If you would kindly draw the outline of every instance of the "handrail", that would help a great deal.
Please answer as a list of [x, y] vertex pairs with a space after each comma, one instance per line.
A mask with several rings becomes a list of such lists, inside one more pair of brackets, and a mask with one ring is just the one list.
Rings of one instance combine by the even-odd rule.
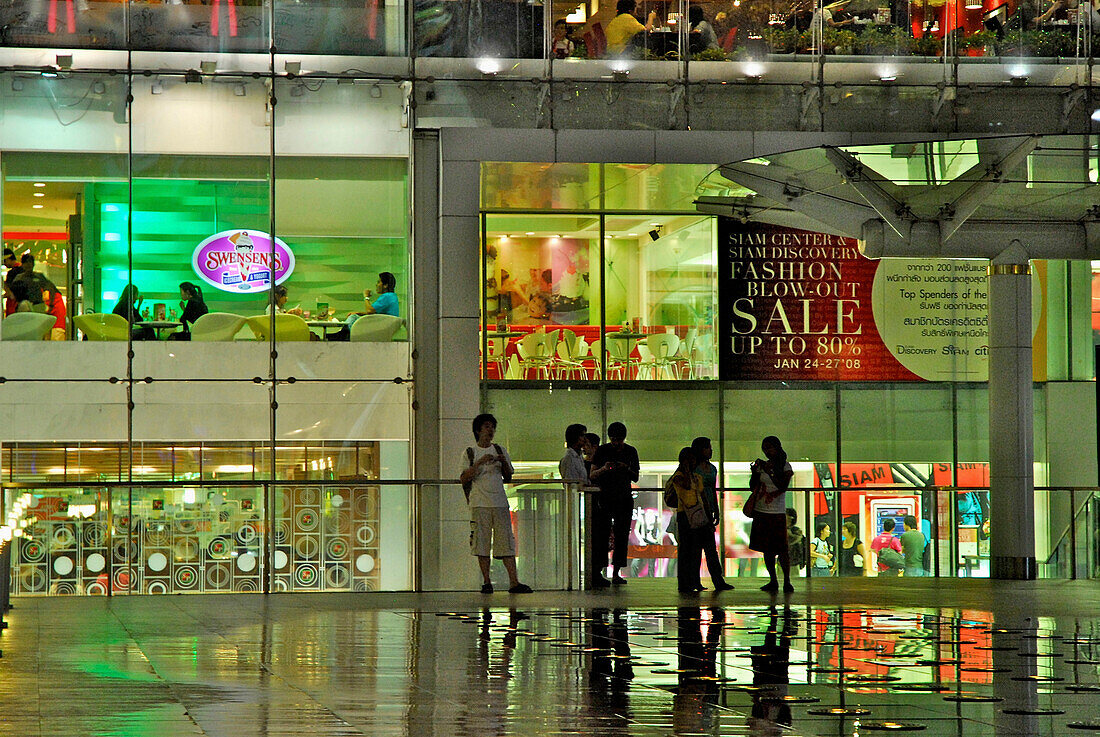
[[[1086, 496], [1077, 509], [1071, 509], [1070, 520], [1065, 529], [1058, 537], [1057, 541], [1052, 545], [1050, 554], [1043, 564], [1050, 564], [1053, 559], [1065, 541], [1067, 537], [1072, 538], [1078, 518], [1086, 509], [1093, 496]], [[1081, 488], [1065, 487], [1071, 494], [1071, 508], [1074, 502], [1074, 493]]]

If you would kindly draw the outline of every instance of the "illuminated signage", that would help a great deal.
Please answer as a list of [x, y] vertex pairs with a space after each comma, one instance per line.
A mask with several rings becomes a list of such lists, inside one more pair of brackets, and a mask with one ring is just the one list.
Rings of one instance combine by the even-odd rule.
[[270, 289], [274, 273], [274, 284], [281, 284], [292, 274], [295, 264], [293, 253], [281, 239], [275, 238], [261, 231], [241, 229], [223, 231], [208, 237], [197, 246], [192, 256], [192, 265], [195, 272], [204, 282], [220, 290], [240, 294], [250, 294]]

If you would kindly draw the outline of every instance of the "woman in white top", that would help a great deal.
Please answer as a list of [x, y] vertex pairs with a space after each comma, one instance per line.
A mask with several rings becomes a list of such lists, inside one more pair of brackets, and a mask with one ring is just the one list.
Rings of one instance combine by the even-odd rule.
[[786, 494], [793, 472], [779, 439], [774, 436], [767, 436], [762, 442], [762, 450], [767, 460], [757, 459], [751, 465], [752, 474], [750, 488], [755, 496], [755, 503], [749, 548], [762, 553], [771, 580], [760, 589], [770, 593], [776, 593], [779, 589], [776, 571], [776, 557], [784, 573], [784, 593], [794, 592], [790, 579], [790, 563], [786, 524]]

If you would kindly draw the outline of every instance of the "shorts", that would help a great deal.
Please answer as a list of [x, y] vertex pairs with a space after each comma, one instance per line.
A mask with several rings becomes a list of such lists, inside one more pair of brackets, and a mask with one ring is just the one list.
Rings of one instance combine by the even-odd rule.
[[753, 516], [750, 532], [750, 539], [748, 547], [752, 550], [763, 553], [778, 554], [788, 550], [787, 517], [785, 513], [781, 514], [758, 512]]
[[516, 557], [516, 546], [511, 524], [510, 510], [506, 507], [472, 507], [471, 512], [470, 546], [472, 555], [480, 557], [488, 557], [492, 547], [492, 556], [497, 558]]

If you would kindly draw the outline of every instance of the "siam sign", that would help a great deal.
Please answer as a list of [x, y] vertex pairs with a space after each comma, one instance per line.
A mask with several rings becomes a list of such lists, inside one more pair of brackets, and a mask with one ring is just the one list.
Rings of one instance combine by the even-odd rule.
[[274, 284], [281, 284], [292, 274], [295, 263], [293, 253], [281, 239], [275, 237], [273, 249], [271, 236], [261, 231], [240, 229], [223, 231], [207, 238], [198, 245], [193, 254], [192, 263], [194, 271], [205, 283], [223, 291], [240, 294], [249, 294], [270, 290], [274, 271]]
[[[940, 381], [986, 381], [988, 374], [988, 280], [985, 260], [939, 259], [866, 259], [853, 238], [719, 217], [720, 368], [723, 380]], [[1040, 323], [1042, 299], [1033, 302], [1033, 326]], [[1033, 293], [1042, 295], [1042, 285], [1033, 274]]]

